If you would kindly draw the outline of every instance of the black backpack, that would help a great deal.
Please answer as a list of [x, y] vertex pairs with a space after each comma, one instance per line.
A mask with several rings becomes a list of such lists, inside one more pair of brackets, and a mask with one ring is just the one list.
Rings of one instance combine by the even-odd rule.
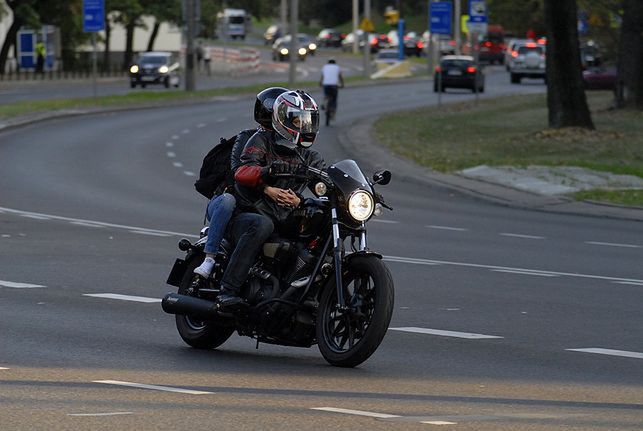
[[204, 158], [199, 174], [199, 178], [194, 185], [196, 190], [205, 197], [209, 199], [216, 195], [223, 193], [227, 188], [233, 184], [234, 178], [231, 168], [231, 154], [237, 135], [227, 139], [220, 137], [220, 143], [210, 150]]

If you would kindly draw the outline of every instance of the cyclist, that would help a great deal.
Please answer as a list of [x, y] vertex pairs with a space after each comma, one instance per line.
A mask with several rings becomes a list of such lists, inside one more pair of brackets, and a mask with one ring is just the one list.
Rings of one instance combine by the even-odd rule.
[[335, 60], [331, 58], [326, 65], [324, 65], [321, 71], [321, 75], [320, 84], [323, 88], [325, 98], [324, 107], [326, 110], [326, 125], [328, 126], [332, 117], [334, 117], [337, 107], [338, 88], [344, 88], [344, 82], [340, 67], [337, 65]]

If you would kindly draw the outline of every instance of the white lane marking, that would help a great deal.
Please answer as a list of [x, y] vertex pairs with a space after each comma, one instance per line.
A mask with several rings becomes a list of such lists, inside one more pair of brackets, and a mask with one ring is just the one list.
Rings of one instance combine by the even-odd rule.
[[611, 283], [613, 283], [627, 285], [643, 286], [643, 281], [641, 282], [631, 282], [619, 281], [615, 281]]
[[194, 172], [190, 171], [185, 171], [183, 172], [186, 176], [190, 176], [192, 177], [196, 176]]
[[201, 128], [206, 127], [207, 124], [205, 123], [200, 123], [196, 125], [197, 128]]
[[605, 242], [587, 241], [586, 240], [585, 244], [604, 246], [618, 247], [629, 248], [639, 248], [643, 247], [641, 245], [629, 244], [609, 243]]
[[425, 265], [449, 265], [465, 267], [515, 271], [532, 273], [547, 274], [580, 278], [602, 280], [619, 282], [643, 283], [643, 280], [639, 279], [634, 279], [614, 277], [575, 273], [571, 273], [530, 269], [506, 267], [480, 264], [476, 264], [461, 262], [446, 261], [422, 259], [401, 257], [397, 256], [382, 256], [385, 260], [394, 262], [414, 264]]
[[605, 355], [625, 357], [632, 358], [643, 359], [643, 353], [630, 351], [617, 350], [601, 348], [579, 348], [577, 349], [566, 349], [564, 350], [578, 352], [600, 354]]
[[22, 215], [26, 214], [43, 216], [53, 220], [60, 220], [70, 222], [77, 222], [88, 223], [113, 228], [130, 230], [134, 230], [142, 232], [152, 232], [165, 234], [175, 236], [198, 238], [198, 235], [169, 231], [151, 229], [140, 227], [108, 223], [97, 221], [80, 219], [35, 213], [0, 207], [0, 210], [14, 214]]
[[27, 214], [22, 214], [22, 217], [24, 217], [39, 220], [47, 220], [50, 219], [46, 216], [35, 215]]
[[213, 394], [212, 392], [192, 390], [188, 389], [177, 388], [164, 386], [151, 385], [136, 383], [120, 381], [108, 380], [101, 380], [97, 381], [93, 381], [92, 383], [98, 383], [116, 385], [137, 388], [163, 391], [189, 394], [196, 395], [209, 394]]
[[166, 237], [170, 236], [169, 234], [157, 232], [144, 231], [138, 230], [131, 230], [128, 232], [132, 233], [144, 235], [162, 237]]
[[189, 134], [190, 132], [190, 130], [189, 129], [186, 129], [182, 130], [182, 133], [185, 134]]
[[166, 153], [167, 157], [171, 158], [175, 158], [176, 157], [176, 153], [174, 152], [169, 151]]
[[501, 233], [498, 235], [509, 237], [521, 238], [528, 239], [544, 239], [546, 238], [541, 236], [527, 235], [520, 234], [506, 233]]
[[177, 140], [179, 139], [179, 135], [174, 135], [170, 138], [173, 140]]
[[376, 222], [390, 224], [397, 224], [400, 222], [396, 221], [386, 220], [374, 219], [372, 219], [369, 221]]
[[427, 228], [442, 230], [459, 231], [466, 231], [469, 229], [463, 228], [454, 227], [446, 226], [432, 225], [428, 225]]
[[2, 234], [1, 237], [4, 238], [9, 238], [12, 236], [9, 234]]
[[175, 145], [174, 144], [173, 142], [166, 142], [166, 147], [171, 148]]
[[178, 168], [182, 168], [183, 166], [184, 165], [180, 162], [173, 162], [173, 166], [177, 167]]
[[422, 421], [419, 423], [434, 425], [455, 425], [458, 423], [453, 422], [443, 421]]
[[375, 412], [371, 412], [356, 410], [328, 407], [318, 407], [310, 409], [314, 410], [332, 412], [356, 415], [369, 417], [380, 418], [396, 418], [401, 416], [379, 413]]
[[224, 122], [227, 121], [227, 118], [223, 117], [221, 118], [219, 118], [215, 121], [218, 123]]
[[86, 227], [99, 228], [103, 228], [105, 227], [94, 223], [84, 222], [71, 222], [71, 224]]
[[507, 270], [495, 269], [491, 269], [491, 271], [495, 272], [510, 273], [515, 274], [528, 275], [546, 277], [558, 277], [558, 275], [554, 274], [536, 272], [532, 272], [517, 270]]
[[4, 367], [0, 367], [0, 370], [8, 370], [11, 368]]
[[94, 417], [107, 416], [128, 415], [133, 414], [133, 412], [113, 412], [109, 413], [72, 413], [68, 414], [68, 416], [77, 417]]
[[81, 296], [93, 297], [98, 298], [119, 300], [136, 302], [147, 303], [160, 303], [162, 299], [148, 297], [136, 296], [108, 293], [100, 293], [98, 294], [84, 294]]
[[500, 336], [471, 333], [460, 332], [443, 330], [424, 328], [414, 327], [400, 327], [398, 328], [387, 328], [390, 330], [405, 332], [417, 333], [441, 336], [460, 338], [469, 339], [484, 339], [505, 338]]
[[34, 284], [23, 283], [7, 281], [0, 280], [0, 287], [6, 287], [20, 289], [41, 288], [47, 287], [46, 286]]

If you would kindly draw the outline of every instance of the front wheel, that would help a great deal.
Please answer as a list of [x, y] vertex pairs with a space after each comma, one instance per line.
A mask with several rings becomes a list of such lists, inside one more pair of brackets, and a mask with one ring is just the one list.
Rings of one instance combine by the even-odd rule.
[[[204, 322], [189, 316], [181, 315], [175, 315], [177, 329], [181, 337], [186, 343], [192, 347], [200, 349], [213, 349], [218, 347], [226, 341], [231, 336], [234, 331], [233, 327], [226, 326], [213, 321]], [[179, 287], [179, 294], [187, 295], [194, 291], [193, 287], [193, 283], [204, 282], [192, 271], [201, 264], [200, 259], [193, 259], [188, 266]]]
[[332, 365], [342, 367], [355, 367], [370, 357], [378, 347], [385, 335], [392, 316], [394, 297], [394, 286], [390, 272], [379, 258], [372, 256], [356, 256], [344, 266], [343, 286], [346, 305], [346, 309], [337, 309], [337, 290], [333, 281], [327, 285], [321, 297], [317, 319], [316, 332], [319, 349], [324, 358]]

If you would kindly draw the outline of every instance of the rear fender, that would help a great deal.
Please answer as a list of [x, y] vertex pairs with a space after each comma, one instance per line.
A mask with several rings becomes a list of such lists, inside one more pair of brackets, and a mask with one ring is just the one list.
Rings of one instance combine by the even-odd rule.
[[172, 286], [179, 287], [182, 280], [187, 270], [193, 260], [198, 259], [202, 261], [205, 257], [205, 253], [204, 253], [202, 248], [198, 247], [190, 249], [184, 259], [177, 258], [173, 266], [166, 282], [167, 284]]

